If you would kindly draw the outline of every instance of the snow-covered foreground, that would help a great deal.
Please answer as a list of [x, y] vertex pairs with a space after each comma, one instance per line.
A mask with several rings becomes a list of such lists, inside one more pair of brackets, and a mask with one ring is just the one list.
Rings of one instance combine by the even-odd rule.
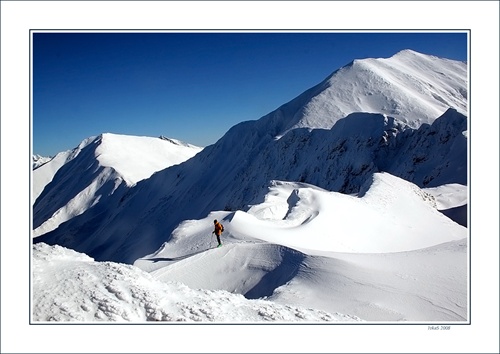
[[174, 264], [156, 270], [151, 274], [158, 279], [180, 281], [193, 288], [224, 289], [236, 293], [243, 293], [248, 298], [265, 298], [271, 302], [289, 306], [311, 307], [332, 313], [339, 312], [371, 321], [408, 321], [412, 322], [453, 321], [467, 321], [467, 243], [465, 239], [418, 251], [387, 254], [351, 254], [341, 253], [324, 256], [311, 256], [281, 246], [264, 243], [230, 243], [221, 248], [204, 252], [185, 258], [154, 257], [151, 261], [165, 265], [168, 261]]
[[134, 266], [110, 262], [95, 262], [89, 256], [58, 246], [51, 246], [41, 243], [33, 246], [33, 288], [34, 296], [33, 321], [111, 321], [115, 322], [170, 321], [211, 321], [222, 322], [295, 321], [359, 321], [359, 319], [339, 314], [330, 314], [319, 310], [281, 305], [266, 300], [247, 300], [242, 296], [219, 290], [193, 290], [182, 284], [170, 282], [166, 283], [157, 280], [145, 272]]

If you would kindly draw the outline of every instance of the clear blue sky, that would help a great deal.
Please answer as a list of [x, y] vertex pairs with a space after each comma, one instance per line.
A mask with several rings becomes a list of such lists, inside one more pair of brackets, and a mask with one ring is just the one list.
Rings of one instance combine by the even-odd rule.
[[465, 61], [468, 53], [466, 33], [254, 33], [146, 33], [35, 33], [33, 34], [32, 73], [33, 114], [32, 119], [33, 153], [48, 156], [74, 148], [85, 138], [107, 132], [132, 135], [157, 136], [163, 135], [201, 146], [206, 146], [216, 142], [230, 127], [242, 121], [258, 119], [320, 82], [334, 71], [355, 59], [370, 57], [390, 57], [404, 48], [446, 58]]

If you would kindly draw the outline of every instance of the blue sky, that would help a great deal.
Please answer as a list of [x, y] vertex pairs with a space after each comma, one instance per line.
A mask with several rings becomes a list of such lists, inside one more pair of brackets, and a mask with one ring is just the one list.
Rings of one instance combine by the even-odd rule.
[[33, 153], [48, 156], [74, 148], [85, 138], [107, 132], [143, 136], [166, 136], [201, 146], [206, 146], [216, 142], [230, 127], [242, 121], [258, 119], [320, 82], [334, 71], [355, 59], [370, 57], [390, 57], [404, 48], [446, 58], [465, 61], [468, 53], [466, 33], [334, 33], [293, 33], [257, 33], [253, 32], [233, 33], [174, 32], [154, 33], [34, 33], [32, 39], [32, 86], [33, 110], [32, 121]]

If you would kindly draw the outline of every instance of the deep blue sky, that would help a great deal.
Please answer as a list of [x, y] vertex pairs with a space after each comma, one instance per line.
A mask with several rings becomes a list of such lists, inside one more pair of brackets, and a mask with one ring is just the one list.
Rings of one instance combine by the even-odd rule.
[[419, 52], [462, 61], [468, 60], [467, 33], [197, 33], [143, 33], [33, 33], [33, 67], [32, 72], [33, 114], [32, 119], [33, 153], [48, 156], [74, 148], [85, 138], [107, 132], [122, 134], [152, 136], [163, 135], [201, 146], [213, 144], [232, 126], [242, 121], [258, 119], [320, 82], [334, 71], [355, 59], [370, 57], [389, 57], [404, 49], [412, 49]]

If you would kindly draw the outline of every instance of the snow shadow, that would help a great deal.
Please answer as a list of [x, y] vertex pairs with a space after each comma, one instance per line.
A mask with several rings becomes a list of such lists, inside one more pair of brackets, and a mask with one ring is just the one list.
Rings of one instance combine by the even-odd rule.
[[168, 258], [164, 257], [150, 258], [144, 260], [150, 261], [153, 263], [161, 262], [164, 261], [168, 261], [170, 262], [175, 261], [179, 261], [190, 257], [201, 253], [205, 252], [211, 248], [208, 249], [199, 251], [189, 254], [177, 257]]
[[441, 210], [439, 211], [443, 214], [457, 223], [465, 227], [467, 227], [468, 223], [468, 215], [467, 204], [465, 204], [465, 205], [457, 207]]
[[282, 259], [280, 264], [274, 269], [261, 278], [261, 280], [251, 289], [244, 294], [244, 297], [248, 299], [257, 299], [272, 295], [275, 289], [285, 284], [294, 278], [297, 274], [300, 266], [305, 258], [305, 254], [285, 247], [281, 247], [281, 251]]

